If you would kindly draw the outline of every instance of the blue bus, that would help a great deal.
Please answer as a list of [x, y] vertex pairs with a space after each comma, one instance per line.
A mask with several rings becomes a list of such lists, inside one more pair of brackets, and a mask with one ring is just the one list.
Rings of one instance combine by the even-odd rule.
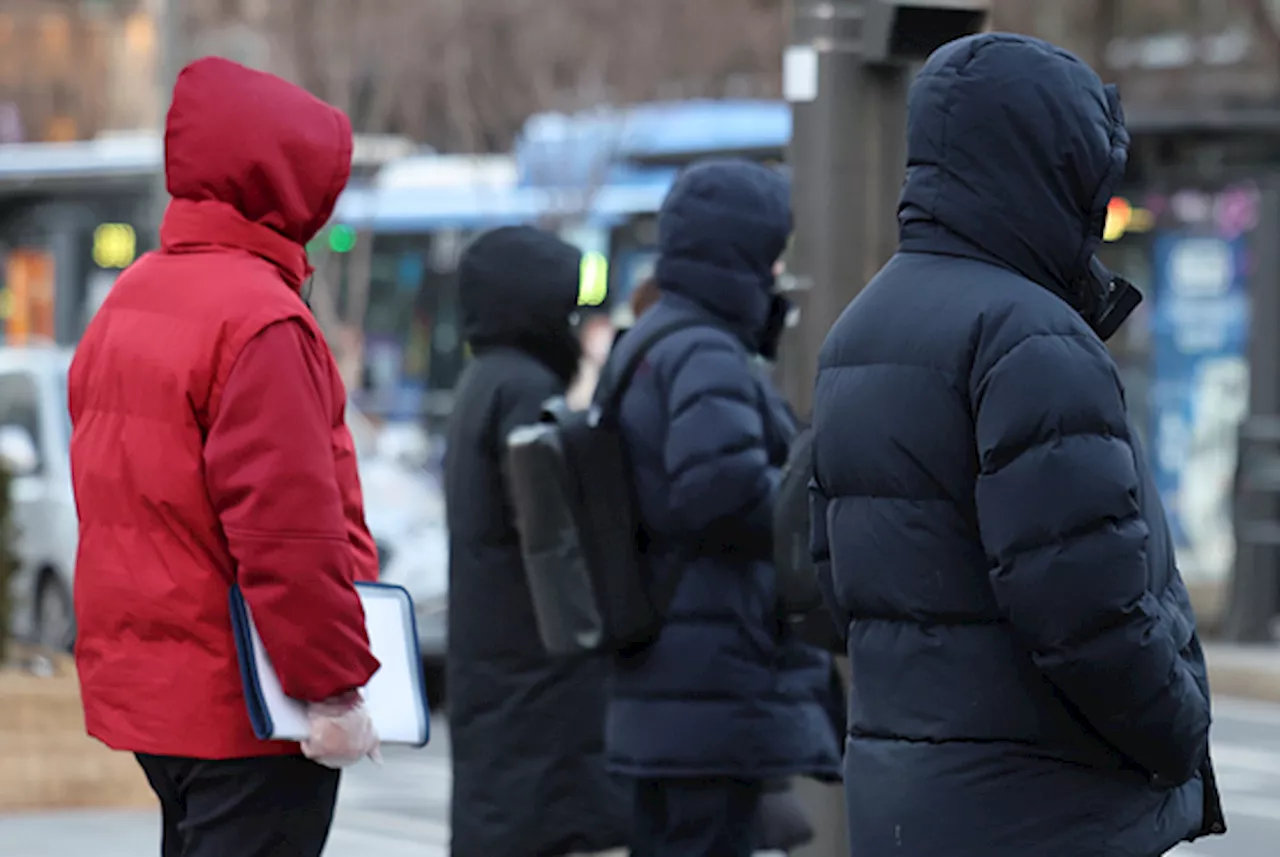
[[611, 264], [610, 299], [615, 308], [624, 307], [631, 288], [652, 270], [656, 241], [655, 213], [679, 169], [695, 159], [731, 155], [777, 165], [783, 161], [791, 130], [791, 110], [785, 102], [758, 100], [692, 100], [641, 104], [626, 109], [589, 111], [575, 115], [545, 114], [530, 118], [514, 149], [523, 185], [536, 187], [586, 186], [601, 179], [606, 187], [643, 188], [654, 204], [646, 210], [637, 210], [611, 225], [608, 250]]
[[599, 109], [572, 115], [543, 114], [530, 117], [509, 155], [419, 155], [387, 163], [368, 186], [350, 189], [340, 198], [331, 229], [341, 230], [336, 246], [349, 251], [367, 241], [368, 293], [364, 329], [365, 376], [362, 404], [373, 413], [392, 418], [422, 413], [443, 418], [450, 411], [453, 386], [466, 358], [460, 332], [455, 271], [460, 249], [478, 232], [503, 225], [534, 224], [553, 229], [607, 270], [605, 286], [583, 292], [584, 312], [600, 311], [625, 324], [629, 290], [652, 269], [656, 239], [656, 214], [681, 165], [702, 156], [731, 155], [780, 162], [790, 133], [790, 112], [786, 103], [762, 101], [688, 101], [637, 105], [626, 109]]

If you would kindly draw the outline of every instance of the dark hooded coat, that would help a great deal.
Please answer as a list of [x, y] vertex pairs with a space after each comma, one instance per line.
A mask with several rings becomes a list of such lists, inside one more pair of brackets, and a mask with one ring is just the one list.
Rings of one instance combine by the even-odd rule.
[[514, 428], [536, 422], [545, 399], [562, 394], [579, 366], [579, 345], [569, 322], [577, 301], [580, 253], [551, 235], [528, 227], [497, 229], [478, 238], [464, 254], [459, 271], [464, 332], [475, 356], [461, 378], [448, 434], [445, 470], [450, 544], [450, 613], [447, 662], [453, 759], [452, 850], [453, 857], [544, 857], [618, 847], [627, 841], [629, 802], [605, 771], [603, 733], [608, 663], [601, 659], [549, 659], [538, 635], [503, 473], [505, 439]]
[[1166, 521], [1127, 414], [1116, 366], [1091, 324], [1105, 291], [1089, 273], [1110, 197], [1122, 175], [1128, 142], [1117, 98], [1083, 62], [1046, 42], [990, 33], [945, 45], [928, 61], [910, 92], [908, 175], [900, 201], [900, 250], [842, 315], [822, 348], [815, 400], [814, 553], [845, 622], [853, 676], [845, 772], [852, 854], [909, 857], [1153, 857], [1201, 831], [1219, 808], [1207, 754], [1210, 702], [1205, 666], [1186, 589], [1175, 566]]
[[654, 576], [680, 576], [665, 626], [656, 640], [641, 652], [618, 658], [608, 720], [609, 759], [612, 770], [642, 778], [722, 776], [762, 779], [798, 774], [836, 776], [839, 768], [838, 715], [828, 655], [793, 641], [779, 615], [771, 544], [773, 500], [793, 427], [767, 378], [751, 365], [771, 326], [773, 267], [791, 231], [789, 189], [784, 178], [761, 166], [738, 161], [713, 161], [686, 169], [670, 193], [659, 216], [660, 256], [655, 273], [662, 295], [618, 344], [620, 364], [645, 332], [681, 319], [694, 325], [658, 341], [640, 365], [621, 403], [620, 426], [631, 458], [650, 568]]

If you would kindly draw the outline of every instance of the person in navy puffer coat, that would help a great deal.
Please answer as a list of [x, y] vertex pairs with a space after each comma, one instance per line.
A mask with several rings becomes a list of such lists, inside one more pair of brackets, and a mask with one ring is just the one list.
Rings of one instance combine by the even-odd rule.
[[841, 316], [822, 348], [815, 398], [814, 549], [824, 583], [846, 623], [853, 678], [844, 770], [853, 857], [1154, 857], [1185, 839], [1225, 830], [1208, 752], [1210, 695], [1192, 610], [1174, 561], [1166, 521], [1125, 407], [1124, 390], [1103, 340], [1137, 302], [1131, 286], [1110, 276], [1096, 261], [1107, 204], [1126, 163], [1128, 139], [1116, 94], [1076, 57], [1037, 39], [990, 33], [949, 43], [930, 57], [910, 92], [907, 177], [899, 206], [900, 250]]
[[788, 182], [776, 172], [752, 163], [726, 160], [695, 164], [680, 175], [659, 214], [660, 253], [655, 273], [661, 296], [617, 345], [621, 361], [645, 332], [683, 318], [694, 323], [652, 346], [622, 400], [619, 423], [633, 468], [650, 569], [656, 581], [679, 578], [665, 626], [652, 645], [617, 659], [605, 734], [610, 768], [636, 780], [634, 857], [737, 857], [751, 854], [752, 826], [764, 781], [794, 775], [839, 776], [838, 692], [832, 689], [830, 657], [791, 639], [778, 609], [772, 555], [772, 507], [780, 470], [795, 428], [766, 376], [755, 368], [756, 355], [773, 350], [787, 304], [773, 294], [773, 269], [791, 232]]

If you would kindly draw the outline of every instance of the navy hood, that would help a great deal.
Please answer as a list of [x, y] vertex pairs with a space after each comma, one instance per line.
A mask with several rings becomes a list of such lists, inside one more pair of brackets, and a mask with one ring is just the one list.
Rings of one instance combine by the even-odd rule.
[[1091, 259], [1101, 242], [1107, 205], [1125, 170], [1129, 140], [1116, 90], [1073, 54], [1039, 39], [994, 32], [963, 38], [943, 46], [931, 56], [911, 88], [908, 112], [908, 172], [899, 207], [902, 250], [962, 254], [998, 263], [1057, 293], [1082, 312], [1095, 313]]
[[695, 163], [681, 173], [663, 203], [658, 220], [660, 254], [654, 274], [661, 290], [693, 301], [734, 330], [750, 347], [756, 348], [769, 329], [774, 280], [773, 266], [784, 250], [792, 229], [789, 184], [785, 177], [762, 165], [739, 159], [715, 159]]

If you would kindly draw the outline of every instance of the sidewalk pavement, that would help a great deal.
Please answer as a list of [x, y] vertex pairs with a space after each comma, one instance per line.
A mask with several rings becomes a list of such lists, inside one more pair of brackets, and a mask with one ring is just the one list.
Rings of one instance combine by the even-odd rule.
[[1214, 694], [1253, 700], [1280, 703], [1280, 645], [1274, 644], [1242, 645], [1222, 643], [1207, 643], [1205, 649], [1210, 683]]
[[[344, 773], [334, 827], [324, 857], [447, 857], [449, 840], [448, 808], [451, 785], [446, 726], [433, 721], [433, 745], [421, 751], [387, 747], [382, 768], [365, 762]], [[0, 857], [149, 857], [160, 853], [160, 822], [158, 810], [111, 810], [103, 811], [77, 811], [0, 815]]]
[[[424, 751], [389, 750], [384, 768], [363, 764], [345, 774], [335, 826], [324, 857], [448, 857], [448, 806], [451, 777], [448, 756], [447, 725], [438, 721], [433, 724], [433, 744]], [[91, 854], [95, 857], [143, 857], [159, 853], [160, 818], [155, 810], [133, 811], [84, 811], [0, 816], [0, 857], [70, 857]], [[1204, 647], [1215, 697], [1232, 697], [1280, 704], [1280, 645], [1243, 646], [1213, 643]], [[1268, 818], [1280, 818], [1280, 806], [1267, 804]], [[1280, 727], [1280, 716], [1267, 713], [1266, 722]], [[1242, 798], [1234, 796], [1233, 808], [1239, 813]], [[1280, 758], [1280, 743], [1275, 744], [1277, 755], [1267, 758]], [[1198, 847], [1184, 857], [1204, 852]]]

